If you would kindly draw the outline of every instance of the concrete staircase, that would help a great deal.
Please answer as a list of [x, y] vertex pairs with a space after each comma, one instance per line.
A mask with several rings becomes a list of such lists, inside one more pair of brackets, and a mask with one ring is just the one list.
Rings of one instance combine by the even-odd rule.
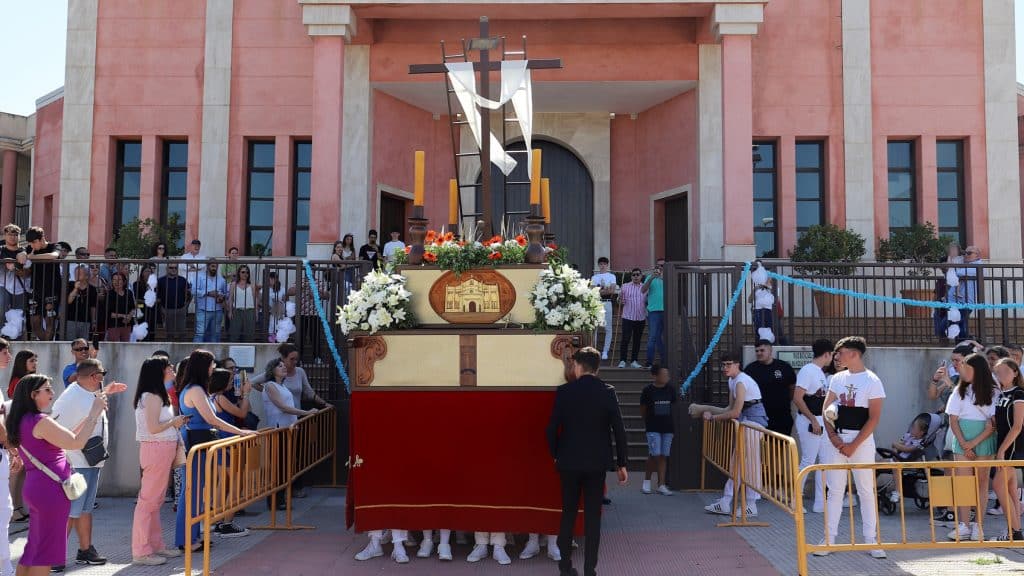
[[647, 447], [644, 423], [640, 415], [640, 407], [639, 402], [641, 393], [644, 387], [652, 381], [648, 370], [640, 369], [625, 369], [602, 367], [599, 376], [607, 383], [615, 387], [617, 393], [626, 431], [629, 450], [629, 467], [631, 471], [643, 470], [647, 455]]

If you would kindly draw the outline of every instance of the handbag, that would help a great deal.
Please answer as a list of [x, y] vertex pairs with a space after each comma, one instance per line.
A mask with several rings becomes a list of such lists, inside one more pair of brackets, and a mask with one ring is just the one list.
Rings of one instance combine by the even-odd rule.
[[18, 448], [33, 464], [38, 469], [54, 481], [61, 485], [64, 492], [69, 501], [74, 501], [84, 495], [88, 487], [87, 483], [84, 476], [77, 472], [72, 473], [70, 477], [65, 480], [60, 480], [59, 476], [48, 467], [44, 465], [22, 446]]
[[186, 447], [190, 449], [190, 448], [200, 444], [214, 441], [218, 439], [218, 436], [215, 430], [211, 429], [186, 429]]
[[90, 437], [81, 451], [86, 461], [90, 467], [93, 467], [109, 458], [109, 454], [105, 447], [102, 435], [98, 435]]

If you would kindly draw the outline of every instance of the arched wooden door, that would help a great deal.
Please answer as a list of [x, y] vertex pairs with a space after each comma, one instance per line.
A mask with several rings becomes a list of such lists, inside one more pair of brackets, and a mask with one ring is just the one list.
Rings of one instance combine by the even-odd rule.
[[[585, 276], [589, 276], [595, 267], [593, 223], [593, 182], [585, 165], [573, 152], [554, 142], [534, 139], [532, 143], [533, 147], [542, 150], [542, 177], [550, 178], [552, 225], [557, 244], [568, 248], [570, 261]], [[492, 198], [496, 229], [503, 223], [509, 229], [519, 231], [522, 227], [522, 219], [529, 208], [529, 185], [508, 185], [506, 194], [504, 186], [506, 177], [492, 164]], [[518, 164], [511, 174], [507, 177], [510, 182], [528, 182], [527, 165], [524, 154], [514, 154]], [[521, 141], [509, 144], [508, 150], [524, 150], [524, 143]], [[481, 198], [478, 190], [475, 205], [480, 206]], [[504, 214], [504, 219], [499, 222], [498, 217]]]

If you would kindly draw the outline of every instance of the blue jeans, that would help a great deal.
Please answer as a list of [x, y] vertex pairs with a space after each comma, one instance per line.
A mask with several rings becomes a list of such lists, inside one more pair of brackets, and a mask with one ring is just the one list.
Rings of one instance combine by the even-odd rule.
[[[193, 462], [192, 477], [193, 497], [190, 510], [193, 519], [202, 512], [202, 499], [205, 477], [205, 457], [196, 457]], [[175, 546], [180, 547], [185, 546], [186, 480], [183, 476], [177, 507], [175, 529]], [[200, 523], [195, 523], [192, 528], [189, 544], [194, 544], [200, 541]]]
[[71, 507], [69, 517], [73, 519], [77, 519], [84, 514], [88, 515], [92, 514], [95, 503], [100, 476], [101, 468], [95, 467], [88, 467], [84, 468], [75, 468], [75, 472], [82, 474], [86, 481], [87, 485], [86, 492], [76, 500], [71, 501]]
[[648, 326], [649, 330], [648, 337], [648, 342], [646, 351], [647, 363], [653, 365], [655, 358], [654, 354], [656, 345], [660, 354], [661, 363], [667, 362], [667, 358], [666, 347], [663, 336], [664, 316], [664, 311], [650, 311], [648, 314]]
[[205, 311], [197, 308], [196, 315], [196, 330], [194, 342], [220, 342], [220, 332], [223, 316], [222, 310], [210, 311]]

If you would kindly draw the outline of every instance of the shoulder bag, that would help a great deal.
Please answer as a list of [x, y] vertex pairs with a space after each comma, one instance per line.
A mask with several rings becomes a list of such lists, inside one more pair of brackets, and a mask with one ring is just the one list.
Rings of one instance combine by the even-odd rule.
[[64, 492], [69, 501], [74, 501], [81, 497], [87, 490], [87, 483], [84, 476], [78, 472], [74, 472], [70, 477], [65, 480], [60, 480], [59, 476], [48, 467], [44, 465], [22, 446], [17, 449], [22, 453], [41, 471], [51, 479], [61, 485]]

